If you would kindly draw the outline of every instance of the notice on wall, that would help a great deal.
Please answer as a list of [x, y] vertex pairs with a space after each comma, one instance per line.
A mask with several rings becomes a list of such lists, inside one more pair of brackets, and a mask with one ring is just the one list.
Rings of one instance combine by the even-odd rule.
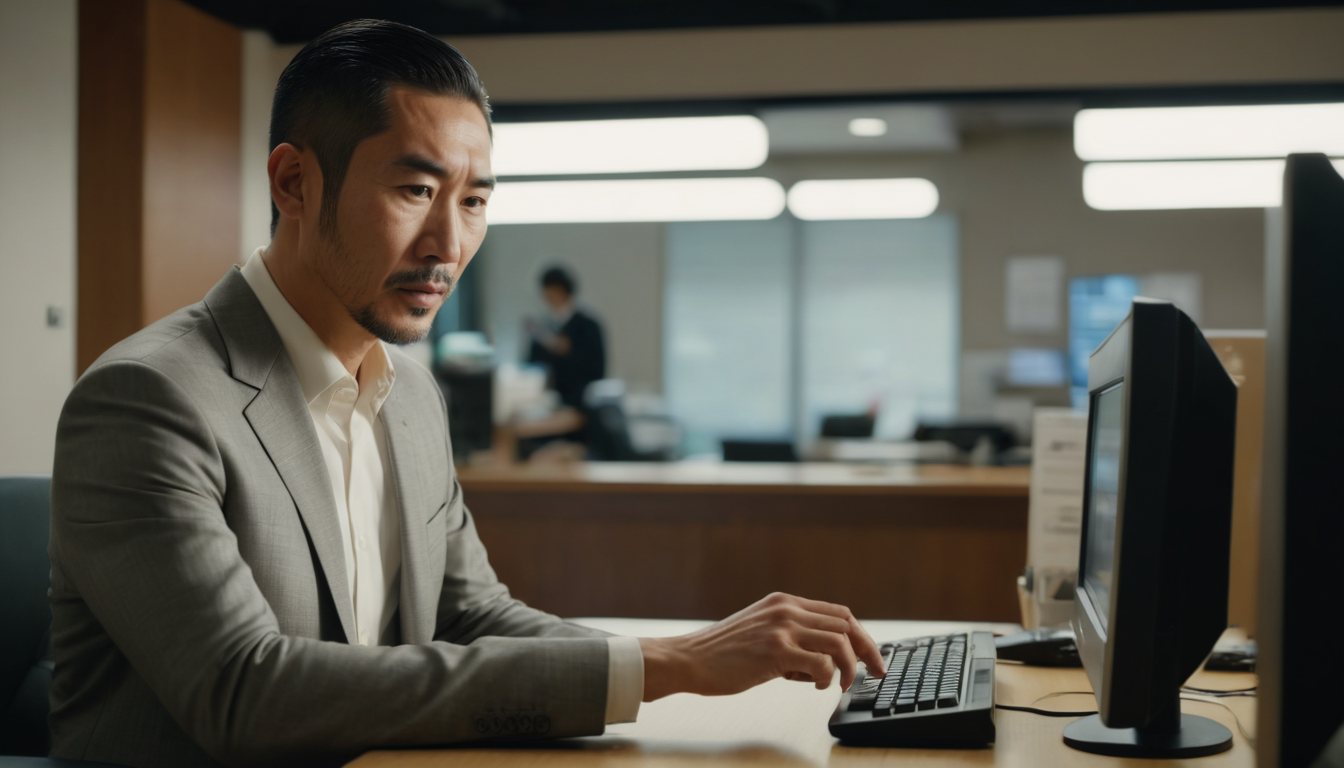
[[1069, 408], [1039, 408], [1035, 410], [1029, 509], [1028, 564], [1039, 570], [1053, 568], [1076, 568], [1078, 563], [1083, 501], [1086, 445], [1087, 415]]
[[1061, 330], [1064, 318], [1063, 306], [1065, 267], [1063, 258], [1052, 256], [1018, 256], [1007, 259], [1005, 270], [1005, 320], [1008, 332], [1030, 334], [1052, 334]]

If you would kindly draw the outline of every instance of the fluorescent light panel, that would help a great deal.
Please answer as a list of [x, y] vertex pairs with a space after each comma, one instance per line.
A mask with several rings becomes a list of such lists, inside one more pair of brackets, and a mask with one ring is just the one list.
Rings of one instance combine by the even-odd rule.
[[[1088, 205], [1097, 210], [1138, 210], [1277, 207], [1281, 205], [1285, 160], [1233, 160], [1219, 161], [1093, 163], [1086, 165], [1083, 174], [1083, 194]], [[1344, 160], [1333, 160], [1336, 169], [1344, 175]]]
[[506, 224], [630, 222], [652, 222], [773, 219], [784, 210], [786, 193], [778, 182], [770, 178], [748, 177], [742, 178], [659, 179], [503, 182], [492, 193], [487, 209], [487, 220], [491, 225]]
[[741, 170], [759, 167], [768, 155], [769, 141], [765, 123], [752, 115], [731, 116], [517, 123], [494, 124], [493, 170], [497, 176], [512, 176], [714, 170]]
[[859, 137], [879, 137], [885, 135], [888, 131], [888, 125], [886, 121], [880, 118], [872, 117], [860, 117], [849, 120], [848, 130], [851, 135]]
[[1081, 110], [1075, 117], [1074, 130], [1075, 149], [1079, 158], [1090, 161], [1230, 158], [1281, 158], [1293, 152], [1321, 152], [1332, 155], [1344, 155], [1344, 103], [1311, 104]]
[[894, 179], [812, 180], [798, 182], [789, 190], [788, 203], [790, 211], [801, 220], [904, 219], [926, 217], [936, 210], [939, 198], [936, 186], [925, 178]]

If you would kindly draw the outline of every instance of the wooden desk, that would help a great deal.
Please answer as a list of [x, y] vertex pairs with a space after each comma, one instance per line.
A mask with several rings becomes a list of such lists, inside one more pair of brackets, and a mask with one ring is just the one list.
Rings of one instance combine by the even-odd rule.
[[[833, 768], [866, 768], [880, 766], [1003, 766], [1007, 768], [1116, 768], [1127, 765], [1154, 768], [1179, 764], [1174, 761], [1126, 760], [1077, 752], [1062, 744], [1062, 730], [1072, 720], [999, 710], [994, 713], [998, 739], [992, 748], [973, 750], [894, 749], [843, 747], [830, 736], [825, 725], [841, 694], [836, 684], [821, 692], [805, 684], [776, 680], [735, 696], [710, 698], [681, 694], [643, 705], [638, 722], [609, 727], [607, 735], [537, 744], [523, 748], [461, 747], [448, 749], [371, 752], [351, 763], [349, 768], [532, 768], [536, 766], [624, 768], [731, 765], [829, 766]], [[1040, 696], [1057, 691], [1091, 691], [1082, 669], [1047, 669], [1000, 663], [996, 669], [996, 700], [1002, 704], [1029, 705]], [[1231, 712], [1215, 704], [1184, 701], [1183, 711], [1212, 718], [1228, 727], [1235, 734], [1232, 751], [1188, 762], [1201, 768], [1253, 768], [1254, 751], [1241, 734]], [[1008, 629], [1001, 625], [876, 621], [864, 622], [875, 638], [881, 640], [977, 628]], [[646, 636], [676, 634], [701, 626], [701, 622], [679, 622], [596, 619], [583, 622], [614, 632]], [[1254, 674], [1200, 673], [1191, 683], [1206, 688], [1234, 689], [1254, 686]], [[1090, 695], [1050, 698], [1036, 705], [1045, 709], [1095, 710], [1095, 701]], [[1221, 700], [1233, 710], [1248, 733], [1254, 728], [1254, 698], [1228, 698]]]
[[520, 599], [556, 614], [719, 619], [775, 590], [847, 604], [858, 614], [876, 618], [1017, 621], [1019, 614], [1014, 581], [1025, 563], [1029, 472], [1026, 468], [835, 464], [587, 463], [464, 469], [459, 473], [465, 496], [498, 574]]

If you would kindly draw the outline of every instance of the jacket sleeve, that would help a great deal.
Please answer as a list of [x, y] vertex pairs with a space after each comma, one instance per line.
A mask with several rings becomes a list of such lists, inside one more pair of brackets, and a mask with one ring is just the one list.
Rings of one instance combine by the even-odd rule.
[[[330, 762], [376, 746], [430, 744], [480, 739], [593, 734], [602, 732], [607, 678], [607, 642], [593, 637], [486, 637], [487, 632], [464, 633], [465, 645], [441, 642], [393, 647], [363, 647], [284, 635], [241, 554], [221, 508], [229, 489], [225, 465], [207, 419], [187, 391], [157, 369], [139, 361], [113, 361], [97, 365], [80, 379], [67, 401], [59, 423], [52, 492], [52, 516], [53, 600], [83, 600], [116, 648], [105, 651], [123, 656], [181, 727], [216, 760], [235, 765], [299, 765]], [[464, 602], [475, 615], [494, 616], [506, 594], [472, 570]], [[475, 536], [465, 555], [485, 557]], [[481, 620], [475, 626], [494, 627], [498, 620]], [[537, 618], [538, 627], [557, 624]]]

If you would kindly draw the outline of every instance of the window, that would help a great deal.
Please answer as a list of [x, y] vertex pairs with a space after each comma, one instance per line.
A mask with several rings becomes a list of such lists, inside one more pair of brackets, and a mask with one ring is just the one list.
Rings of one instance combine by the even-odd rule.
[[665, 394], [670, 409], [685, 429], [687, 454], [717, 452], [722, 436], [791, 438], [791, 317], [792, 267], [791, 221], [779, 219], [771, 221], [668, 224], [666, 238], [664, 349]]
[[956, 219], [948, 214], [918, 220], [811, 222], [802, 225], [802, 437], [815, 438], [823, 415], [834, 413], [860, 413], [875, 405], [879, 413], [874, 435], [878, 439], [907, 439], [920, 419], [946, 419], [956, 415], [956, 371], [959, 341], [959, 293]]
[[959, 300], [957, 230], [955, 216], [939, 215], [915, 220], [801, 222], [791, 218], [760, 222], [679, 223], [667, 225], [663, 378], [669, 406], [687, 431], [687, 453], [716, 452], [723, 437], [814, 439], [824, 414], [861, 413], [876, 405], [880, 412], [875, 435], [884, 439], [907, 439], [920, 419], [949, 418], [956, 412]]

